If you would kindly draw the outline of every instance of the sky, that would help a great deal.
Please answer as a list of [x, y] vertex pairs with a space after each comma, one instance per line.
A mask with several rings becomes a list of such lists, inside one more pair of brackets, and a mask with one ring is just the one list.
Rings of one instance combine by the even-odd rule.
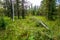
[[57, 1], [60, 3], [60, 0]]
[[[42, 0], [26, 0], [29, 1], [34, 5], [32, 6], [38, 5], [36, 6], [40, 6]], [[60, 0], [57, 0], [57, 4], [60, 4]]]
[[35, 6], [40, 6], [42, 0], [26, 0], [29, 1], [32, 3], [33, 6], [37, 5]]
[[60, 4], [60, 0], [57, 0], [59, 4]]
[[[32, 3], [33, 6], [37, 5], [35, 6], [40, 6], [42, 0], [26, 0], [29, 1]], [[59, 4], [60, 2], [60, 0], [56, 0], [58, 1]]]

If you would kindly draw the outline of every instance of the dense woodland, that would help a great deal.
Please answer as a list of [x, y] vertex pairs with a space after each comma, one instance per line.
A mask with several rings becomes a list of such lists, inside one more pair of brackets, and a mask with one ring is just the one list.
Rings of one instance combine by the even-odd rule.
[[40, 6], [33, 6], [32, 3], [28, 2], [30, 1], [22, 0], [0, 0], [0, 40], [60, 40], [60, 0], [58, 0], [58, 3], [57, 0], [42, 0]]

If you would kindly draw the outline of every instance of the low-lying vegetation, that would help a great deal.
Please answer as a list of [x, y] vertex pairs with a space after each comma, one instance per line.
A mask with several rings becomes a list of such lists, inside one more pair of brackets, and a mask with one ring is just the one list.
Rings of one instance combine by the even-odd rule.
[[[2, 29], [2, 30], [0, 30], [0, 40], [59, 40], [60, 38], [59, 38], [60, 36], [59, 36], [59, 31], [60, 31], [60, 29], [58, 27], [57, 21], [49, 21], [47, 19], [45, 19], [45, 17], [33, 16], [33, 18], [31, 17], [28, 18], [28, 17], [26, 19], [20, 19], [20, 20], [17, 20], [17, 19], [14, 22], [11, 19], [6, 17], [4, 18], [5, 21], [4, 21], [3, 24], [4, 22], [7, 22], [7, 23], [5, 23], [6, 24], [6, 26], [3, 26], [7, 28], [5, 30]], [[42, 20], [44, 23], [46, 23], [47, 26], [48, 26], [49, 30], [46, 29], [46, 28], [43, 27], [41, 24], [39, 24], [39, 22], [37, 22], [37, 20]], [[3, 21], [2, 19], [0, 23]], [[55, 23], [53, 24], [53, 22]], [[36, 19], [38, 19], [36, 20]], [[33, 19], [34, 18], [34, 19]], [[54, 25], [55, 24], [55, 25]]]

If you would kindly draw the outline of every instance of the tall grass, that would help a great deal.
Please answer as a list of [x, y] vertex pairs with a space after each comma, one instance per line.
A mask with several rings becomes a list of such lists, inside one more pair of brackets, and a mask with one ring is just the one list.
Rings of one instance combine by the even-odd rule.
[[[60, 29], [56, 26], [58, 26], [57, 21], [58, 20], [54, 21], [50, 21], [45, 18], [46, 17], [35, 16], [35, 18], [38, 18], [36, 19], [41, 20], [45, 23], [47, 24], [45, 25], [49, 25], [48, 26], [50, 30], [50, 31], [46, 29], [42, 26], [39, 25], [39, 27], [35, 25], [38, 25], [40, 23], [36, 21], [33, 16], [31, 17], [27, 17], [26, 19], [22, 19], [16, 20], [13, 22], [10, 18], [6, 17], [4, 17], [5, 22], [7, 22], [5, 28], [6, 26], [6, 29], [2, 31], [0, 29], [0, 40], [60, 40], [60, 33], [59, 32], [60, 30], [57, 29]], [[33, 17], [33, 18], [32, 19], [32, 17]]]

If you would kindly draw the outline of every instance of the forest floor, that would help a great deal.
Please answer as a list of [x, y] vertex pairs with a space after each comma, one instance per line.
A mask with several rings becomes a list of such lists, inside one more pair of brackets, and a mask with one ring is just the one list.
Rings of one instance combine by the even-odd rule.
[[[60, 24], [58, 19], [54, 21], [50, 21], [45, 18], [47, 17], [41, 16], [28, 16], [30, 17], [26, 17], [26, 19], [17, 19], [16, 17], [14, 22], [11, 22], [13, 21], [9, 19], [11, 18], [6, 18], [8, 17], [4, 18], [8, 23], [6, 27], [6, 30], [0, 30], [0, 40], [36, 40], [34, 39], [39, 40], [48, 40], [52, 39], [55, 40], [59, 40], [60, 38], [59, 39], [60, 35]], [[44, 25], [39, 24], [39, 21], [43, 21], [47, 26], [49, 29], [48, 31], [47, 29], [42, 26]], [[38, 20], [38, 21], [37, 22], [37, 20]]]

